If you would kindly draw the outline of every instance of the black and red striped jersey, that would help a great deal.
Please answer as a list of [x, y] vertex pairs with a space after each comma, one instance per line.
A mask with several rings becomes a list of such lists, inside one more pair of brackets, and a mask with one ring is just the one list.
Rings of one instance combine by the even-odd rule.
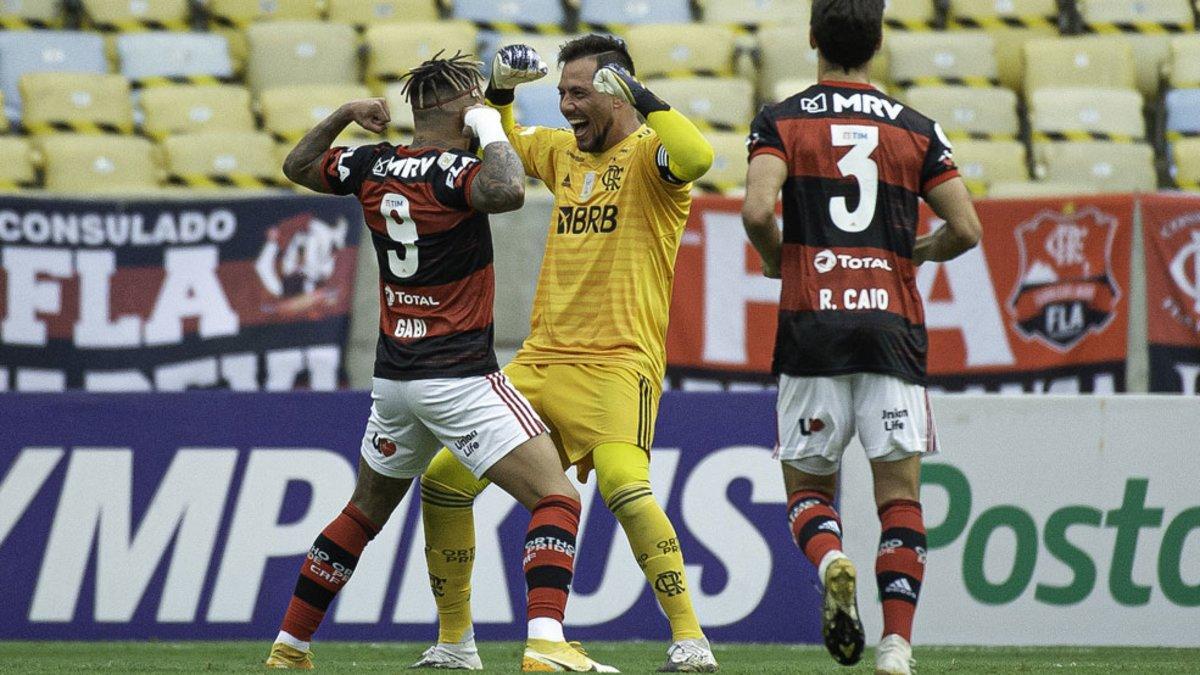
[[787, 163], [788, 175], [782, 191], [783, 228], [782, 287], [773, 369], [777, 375], [824, 376], [861, 372], [890, 374], [922, 385], [925, 381], [927, 344], [923, 305], [916, 286], [912, 256], [917, 231], [919, 198], [937, 185], [958, 175], [950, 143], [937, 123], [866, 84], [823, 81], [777, 104], [764, 106], [752, 123], [748, 144], [750, 156], [773, 153]]
[[383, 143], [372, 146], [330, 148], [322, 158], [322, 176], [332, 193], [358, 196], [379, 264], [380, 329], [374, 373], [376, 377], [399, 380], [473, 376], [495, 372], [498, 367], [494, 352], [493, 304], [494, 294], [493, 253], [488, 217], [470, 205], [470, 186], [481, 167], [480, 159], [466, 151], [424, 147], [411, 148]]

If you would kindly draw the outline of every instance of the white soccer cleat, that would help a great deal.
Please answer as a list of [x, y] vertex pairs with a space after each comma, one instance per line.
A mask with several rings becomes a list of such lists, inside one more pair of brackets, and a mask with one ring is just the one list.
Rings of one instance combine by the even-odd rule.
[[882, 639], [876, 651], [876, 662], [875, 671], [876, 675], [911, 675], [915, 664], [912, 654], [912, 649], [909, 642], [897, 634], [889, 634]]
[[482, 670], [483, 666], [473, 637], [458, 643], [438, 643], [429, 648], [423, 653], [422, 658], [410, 666], [411, 669], [429, 668], [434, 669]]
[[699, 638], [678, 641], [672, 644], [668, 651], [668, 658], [665, 664], [657, 670], [661, 672], [717, 672], [719, 668], [707, 639]]
[[522, 672], [592, 672], [615, 673], [621, 672], [614, 667], [598, 663], [590, 658], [578, 642], [562, 642], [528, 638], [522, 661]]

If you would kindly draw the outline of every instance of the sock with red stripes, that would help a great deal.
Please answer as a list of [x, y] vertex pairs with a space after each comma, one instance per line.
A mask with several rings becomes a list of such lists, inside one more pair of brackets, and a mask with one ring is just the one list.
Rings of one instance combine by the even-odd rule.
[[821, 563], [830, 552], [842, 552], [842, 536], [840, 519], [832, 504], [832, 497], [825, 493], [813, 490], [802, 490], [794, 493], [789, 497], [788, 510], [789, 523], [795, 543], [815, 567], [821, 568]]
[[876, 565], [876, 579], [882, 600], [884, 623], [883, 635], [896, 634], [911, 642], [912, 626], [926, 563], [926, 536], [920, 502], [909, 500], [894, 500], [879, 508], [882, 530]]
[[529, 638], [562, 641], [562, 624], [572, 576], [581, 505], [578, 501], [561, 495], [552, 495], [541, 500], [534, 506], [526, 537], [523, 565], [527, 586], [527, 615], [529, 622]]
[[378, 532], [378, 528], [354, 504], [348, 504], [337, 518], [330, 522], [314, 542], [301, 568], [299, 578], [281, 626], [281, 631], [278, 640], [305, 651], [313, 634], [320, 624], [330, 603], [351, 577], [364, 548]]

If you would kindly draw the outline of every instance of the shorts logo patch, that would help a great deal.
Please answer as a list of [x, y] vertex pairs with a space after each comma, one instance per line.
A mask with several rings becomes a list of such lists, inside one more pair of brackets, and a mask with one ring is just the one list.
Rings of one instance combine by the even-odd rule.
[[396, 453], [397, 449], [395, 442], [389, 439], [381, 437], [377, 433], [372, 436], [372, 446], [385, 457], [391, 457]]
[[476, 439], [478, 436], [478, 430], [473, 430], [468, 434], [461, 437], [455, 441], [456, 450], [460, 452], [466, 457], [470, 457], [479, 447], [479, 443]]
[[893, 409], [891, 410], [884, 410], [882, 414], [882, 419], [885, 431], [902, 430], [905, 428], [905, 423], [909, 416], [908, 409]]
[[822, 420], [815, 418], [810, 419], [801, 419], [799, 425], [801, 434], [806, 437], [819, 432], [825, 429], [825, 424]]

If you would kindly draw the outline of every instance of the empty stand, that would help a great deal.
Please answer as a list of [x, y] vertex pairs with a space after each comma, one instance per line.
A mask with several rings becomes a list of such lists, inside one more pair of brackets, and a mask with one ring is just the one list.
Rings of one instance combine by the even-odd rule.
[[1131, 40], [1137, 75], [1138, 87], [1147, 97], [1157, 93], [1162, 68], [1170, 57], [1170, 33], [1194, 30], [1194, 21], [1189, 0], [1140, 0], [1133, 2], [1126, 0], [1079, 0], [1078, 5], [1085, 30], [1096, 33], [1123, 33]]
[[1200, 88], [1200, 34], [1193, 34], [1174, 37], [1171, 42], [1171, 56], [1167, 67], [1169, 72], [1168, 79], [1170, 86], [1177, 88]]
[[953, 138], [963, 136], [985, 139], [1011, 140], [1018, 136], [1020, 128], [1016, 94], [1010, 90], [998, 87], [978, 88], [955, 86], [918, 86], [910, 89], [904, 94], [905, 101], [912, 107], [940, 123], [947, 134]]
[[1168, 93], [1165, 98], [1165, 126], [1168, 139], [1176, 139], [1187, 136], [1200, 136], [1200, 88], [1175, 90]]
[[125, 0], [82, 0], [82, 9], [87, 25], [102, 32], [127, 32], [151, 30], [158, 31], [184, 31], [188, 29], [190, 10], [188, 0], [145, 0], [141, 1]]
[[479, 29], [505, 32], [526, 31], [561, 32], [566, 17], [562, 3], [558, 0], [522, 0], [518, 2], [498, 2], [494, 0], [453, 0], [452, 18], [473, 22]]
[[[292, 144], [299, 140], [308, 130], [327, 117], [340, 106], [348, 101], [369, 97], [371, 92], [363, 85], [322, 86], [318, 85], [299, 85], [270, 88], [262, 92], [259, 99], [265, 130], [273, 135], [277, 140]], [[355, 124], [346, 127], [352, 136], [371, 138], [378, 137]]]
[[816, 50], [809, 47], [809, 27], [806, 19], [804, 23], [763, 27], [757, 34], [759, 62], [758, 75], [759, 95], [764, 98], [769, 98], [775, 95], [779, 82], [805, 80], [816, 82], [818, 67]]
[[1200, 138], [1189, 138], [1180, 140], [1173, 144], [1172, 151], [1174, 161], [1173, 172], [1176, 186], [1193, 191], [1200, 191]]
[[714, 149], [714, 160], [712, 166], [706, 174], [696, 181], [696, 187], [706, 191], [727, 194], [737, 193], [744, 188], [747, 165], [746, 138], [742, 133], [713, 131], [704, 133]]
[[434, 0], [328, 0], [328, 20], [332, 22], [345, 23], [361, 28], [380, 23], [395, 22], [414, 22], [433, 21], [438, 18], [438, 11]]
[[1034, 153], [1040, 174], [1047, 180], [1055, 182], [1092, 184], [1100, 192], [1154, 191], [1157, 183], [1153, 150], [1149, 145], [1138, 143], [1113, 143], [1098, 141], [1082, 142], [1040, 143], [1034, 145]]
[[525, 126], [541, 126], [553, 128], [566, 127], [566, 122], [560, 111], [557, 89], [553, 86], [543, 85], [524, 85], [516, 89], [515, 110], [518, 123]]
[[732, 75], [735, 44], [735, 34], [726, 26], [695, 24], [675, 25], [648, 25], [631, 27], [627, 33], [629, 50], [636, 66], [638, 76], [644, 78], [654, 77], [725, 76]]
[[320, 19], [320, 11], [318, 3], [313, 0], [209, 0], [206, 6], [210, 27], [226, 36], [230, 47], [230, 52], [236, 64], [242, 64], [245, 60], [249, 49], [244, 31], [255, 22], [282, 20], [315, 21]]
[[[414, 121], [411, 107], [402, 94], [403, 85], [399, 83], [387, 85], [383, 94], [388, 104], [391, 117], [390, 126], [394, 129], [408, 133], [414, 129]], [[518, 87], [518, 92], [525, 87]]]
[[1115, 140], [1119, 141], [1140, 140], [1145, 138], [1145, 121], [1142, 113], [1143, 99], [1137, 91], [1088, 88], [1061, 88], [1045, 87], [1033, 92], [1030, 98], [1030, 121], [1034, 140]]
[[129, 191], [133, 192], [157, 189], [158, 175], [151, 144], [147, 139], [130, 136], [98, 136], [71, 134], [60, 134], [44, 138], [40, 144], [45, 166], [45, 186], [48, 191], [76, 194], [94, 192]]
[[884, 43], [889, 53], [890, 81], [901, 88], [918, 84], [953, 84], [971, 86], [992, 86], [998, 83], [993, 38], [985, 32], [919, 32], [892, 34]]
[[0, 30], [48, 29], [61, 27], [63, 22], [63, 0], [19, 0], [15, 2], [0, 3]]
[[1056, 181], [1017, 181], [1013, 182], [998, 182], [991, 185], [987, 195], [992, 198], [1039, 198], [1095, 194], [1099, 191], [1095, 185], [1087, 183], [1075, 183]]
[[246, 133], [203, 133], [175, 135], [166, 139], [162, 145], [168, 176], [171, 183], [203, 188], [232, 187], [248, 188], [281, 187], [287, 184], [281, 173], [272, 138], [266, 133], [250, 132]]
[[999, 79], [1004, 86], [1018, 90], [1022, 89], [1023, 73], [1023, 46], [1029, 39], [1057, 35], [1059, 18], [1058, 0], [950, 0], [948, 28], [959, 30], [985, 30], [993, 38]]
[[746, 131], [755, 113], [753, 84], [740, 78], [681, 78], [677, 79], [647, 80], [648, 87], [672, 106], [702, 127], [726, 131]]
[[170, 134], [209, 131], [245, 132], [255, 130], [255, 122], [251, 109], [251, 98], [248, 90], [238, 85], [153, 87], [142, 93], [141, 104], [144, 114], [143, 131], [156, 139]]
[[35, 170], [31, 160], [31, 152], [27, 141], [23, 138], [11, 136], [0, 136], [0, 157], [5, 158], [0, 164], [0, 192], [8, 192], [34, 186], [36, 178]]
[[351, 84], [359, 81], [356, 33], [348, 25], [298, 21], [280, 21], [257, 24], [250, 27], [246, 32], [250, 50], [248, 60], [246, 79], [252, 91], [258, 92], [272, 86], [305, 84]]
[[937, 8], [933, 0], [887, 0], [884, 18], [886, 27], [898, 31], [918, 31], [931, 30], [939, 27]]
[[5, 112], [11, 121], [19, 117], [21, 101], [18, 85], [22, 75], [33, 72], [61, 71], [106, 73], [108, 69], [103, 40], [99, 35], [70, 31], [0, 31], [0, 88], [5, 98]]
[[410, 69], [443, 50], [445, 56], [453, 55], [457, 49], [467, 53], [476, 53], [478, 30], [467, 22], [429, 22], [431, 23], [390, 24], [368, 27], [365, 36], [368, 51], [366, 81], [377, 93], [382, 93], [384, 84], [397, 81]]
[[226, 39], [222, 35], [198, 33], [167, 33], [158, 31], [120, 35], [116, 42], [122, 74], [138, 87], [172, 83], [208, 83], [213, 84], [231, 79], [234, 71]]
[[1132, 48], [1128, 40], [1121, 36], [1086, 36], [1031, 40], [1025, 44], [1025, 91], [1031, 92], [1045, 86], [1059, 87], [1084, 86], [1134, 89], [1136, 81], [1132, 55]]
[[997, 141], [960, 140], [953, 143], [954, 158], [964, 181], [973, 194], [980, 196], [989, 194], [991, 186], [996, 183], [1029, 181], [1029, 175], [1025, 145], [1017, 140]]
[[706, 0], [700, 4], [702, 20], [706, 23], [740, 26], [746, 28], [755, 28], [765, 25], [784, 23], [808, 23], [811, 13], [811, 0]]
[[651, 23], [685, 23], [692, 20], [691, 10], [688, 0], [664, 0], [629, 2], [614, 2], [610, 0], [582, 0], [579, 19], [590, 29], [597, 30], [620, 31], [625, 25]]
[[131, 133], [133, 129], [133, 113], [128, 82], [120, 75], [75, 73], [30, 73], [22, 77], [19, 85], [22, 93], [23, 109], [22, 123], [30, 133], [39, 134], [62, 132], [101, 133]]

